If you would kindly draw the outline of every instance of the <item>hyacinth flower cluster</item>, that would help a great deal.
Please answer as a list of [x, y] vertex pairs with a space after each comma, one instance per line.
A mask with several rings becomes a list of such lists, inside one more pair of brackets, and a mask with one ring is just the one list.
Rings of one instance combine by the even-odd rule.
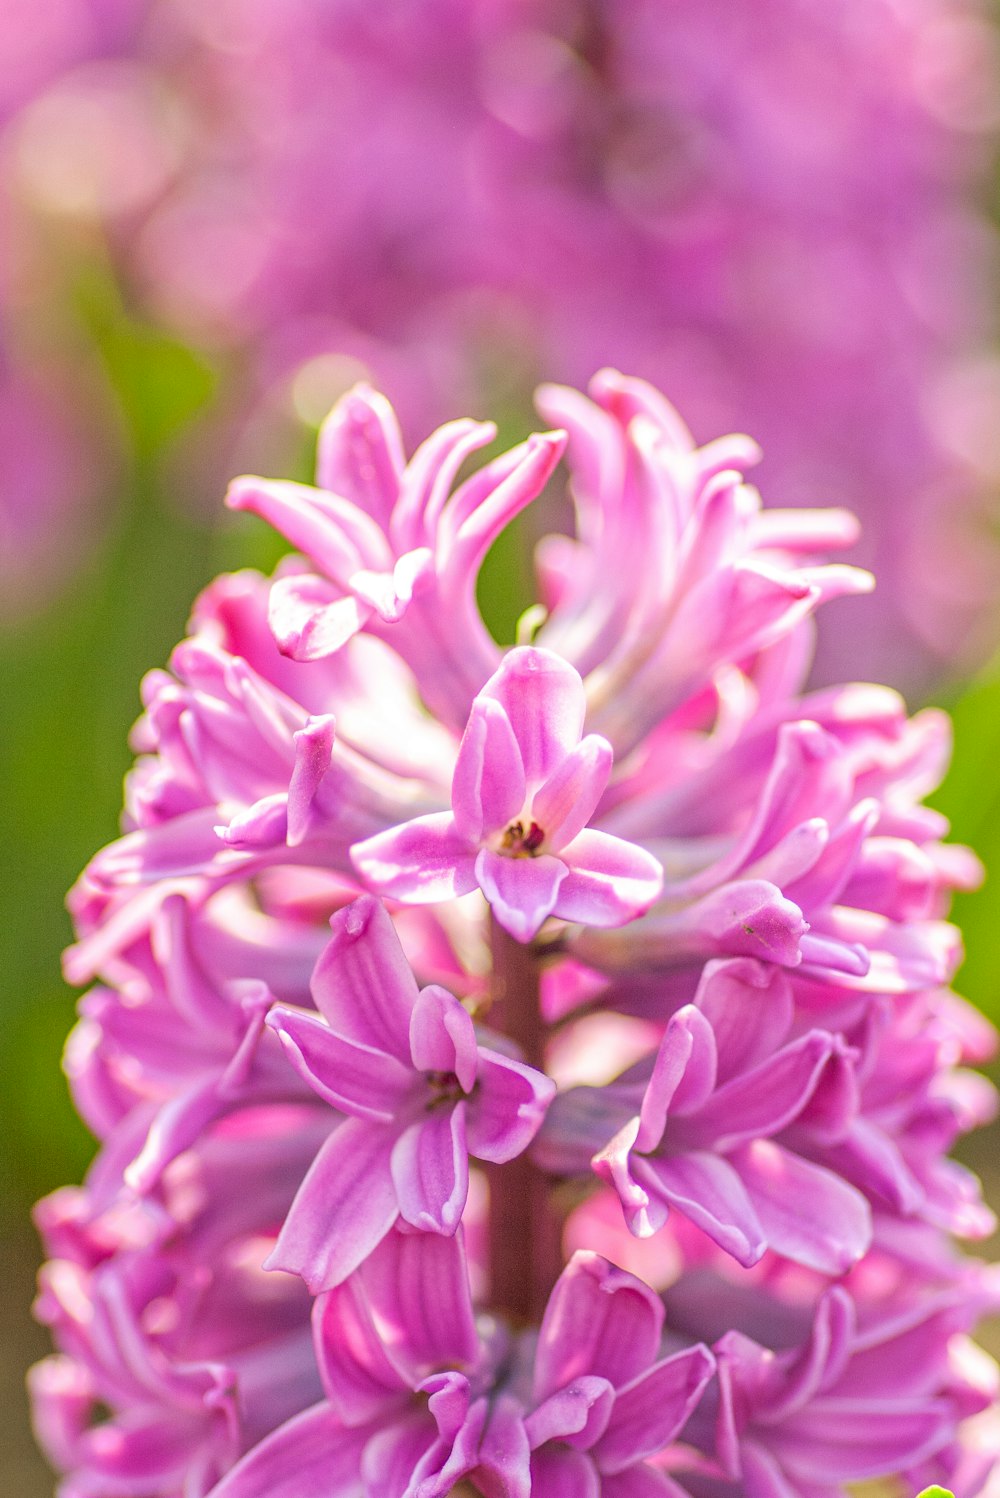
[[[314, 420], [363, 371], [391, 393], [412, 437], [457, 409], [485, 412], [525, 402], [537, 374], [577, 383], [610, 359], [670, 388], [702, 437], [746, 422], [765, 445], [771, 503], [848, 502], [862, 514], [882, 587], [880, 607], [845, 613], [824, 649], [842, 671], [863, 658], [894, 674], [920, 656], [949, 657], [991, 594], [982, 499], [996, 487], [993, 232], [977, 198], [988, 181], [998, 122], [995, 33], [987, 0], [674, 0], [395, 0], [389, 8], [342, 0], [59, 0], [40, 27], [31, 4], [6, 4], [0, 17], [0, 139], [10, 250], [0, 266], [0, 407], [15, 438], [0, 454], [0, 574], [16, 608], [31, 605], [54, 538], [110, 488], [122, 445], [118, 396], [85, 353], [94, 328], [79, 326], [79, 278], [98, 258], [140, 320], [143, 351], [154, 327], [200, 351], [221, 378], [221, 396], [178, 488], [215, 497], [214, 476], [300, 413]], [[96, 527], [74, 526], [78, 551]]]
[[[249, 571], [217, 579], [196, 603], [189, 636], [145, 683], [121, 838], [96, 855], [70, 896], [77, 933], [65, 970], [86, 991], [65, 1060], [77, 1107], [102, 1143], [84, 1186], [56, 1191], [36, 1211], [48, 1254], [37, 1306], [59, 1349], [31, 1374], [37, 1431], [69, 1498], [681, 1498], [841, 1498], [855, 1483], [899, 1474], [910, 1491], [936, 1481], [974, 1498], [1000, 1455], [996, 1369], [968, 1335], [999, 1299], [996, 1273], [954, 1246], [992, 1230], [976, 1180], [946, 1156], [955, 1138], [993, 1115], [993, 1089], [968, 1066], [991, 1053], [993, 1032], [949, 987], [961, 950], [946, 916], [950, 891], [976, 883], [979, 867], [923, 802], [949, 756], [947, 722], [872, 684], [805, 690], [818, 605], [869, 588], [869, 575], [828, 558], [856, 537], [846, 511], [765, 509], [744, 475], [757, 450], [744, 436], [697, 447], [675, 410], [648, 384], [604, 370], [584, 393], [546, 386], [537, 404], [550, 429], [476, 466], [492, 426], [454, 420], [407, 456], [389, 402], [365, 386], [347, 393], [322, 427], [315, 486], [242, 477], [228, 501], [271, 522], [295, 549], [271, 581]], [[576, 510], [573, 534], [551, 533], [537, 547], [538, 594], [509, 649], [492, 640], [475, 602], [480, 563], [499, 534], [541, 495], [564, 460]]]

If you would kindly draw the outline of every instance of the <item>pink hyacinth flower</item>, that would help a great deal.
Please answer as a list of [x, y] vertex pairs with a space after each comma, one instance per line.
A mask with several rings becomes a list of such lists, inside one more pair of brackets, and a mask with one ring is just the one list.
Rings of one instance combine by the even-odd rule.
[[279, 1035], [292, 1066], [317, 1094], [347, 1116], [319, 1152], [292, 1205], [268, 1266], [301, 1274], [315, 1294], [339, 1284], [363, 1262], [399, 1219], [422, 1231], [450, 1235], [457, 1231], [468, 1196], [468, 1156], [501, 1163], [520, 1155], [537, 1133], [556, 1088], [549, 1078], [506, 1055], [478, 1045], [472, 1018], [456, 997], [433, 984], [420, 991], [388, 915], [375, 897], [364, 896], [332, 918], [333, 937], [316, 968], [311, 991], [321, 1015], [276, 1005], [266, 1021]]
[[582, 736], [586, 704], [584, 685], [575, 669], [551, 651], [524, 647], [511, 650], [475, 699], [458, 754], [452, 785], [452, 812], [421, 816], [353, 846], [350, 856], [363, 879], [380, 893], [406, 902], [423, 903], [452, 898], [481, 888], [499, 924], [520, 942], [530, 941], [548, 916], [600, 926], [620, 926], [645, 911], [661, 891], [663, 874], [658, 861], [642, 848], [588, 826], [607, 785], [612, 765], [612, 747], [599, 735]]

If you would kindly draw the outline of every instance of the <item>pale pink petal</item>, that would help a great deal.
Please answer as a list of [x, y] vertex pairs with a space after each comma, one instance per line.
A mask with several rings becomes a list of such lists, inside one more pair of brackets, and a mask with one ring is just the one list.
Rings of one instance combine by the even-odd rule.
[[338, 651], [363, 628], [373, 612], [370, 604], [364, 603], [352, 594], [343, 594], [336, 585], [310, 574], [277, 578], [272, 584], [268, 610], [268, 621], [279, 649], [284, 654], [299, 662], [318, 661]]
[[386, 397], [362, 382], [346, 392], [336, 404], [321, 426], [317, 443], [316, 477], [321, 489], [331, 491], [367, 513], [385, 532], [398, 499], [405, 459], [402, 439], [393, 407]]
[[550, 651], [531, 647], [519, 647], [509, 651], [480, 694], [498, 700], [508, 718], [520, 749], [525, 774], [529, 784], [539, 784], [547, 779], [580, 741], [586, 707], [583, 683], [575, 669], [559, 656]]
[[290, 1420], [254, 1447], [212, 1490], [213, 1498], [364, 1498], [360, 1471], [361, 1455], [374, 1430], [371, 1426], [346, 1430], [325, 1400]]
[[471, 1092], [477, 1076], [477, 1044], [472, 1018], [457, 998], [435, 984], [420, 991], [412, 1010], [409, 1035], [412, 1064], [418, 1071], [454, 1074], [465, 1093]]
[[671, 1157], [640, 1157], [632, 1161], [632, 1170], [638, 1184], [689, 1219], [746, 1268], [760, 1260], [768, 1245], [767, 1237], [749, 1194], [737, 1172], [728, 1161], [709, 1153], [693, 1152]]
[[864, 1196], [834, 1173], [801, 1158], [768, 1140], [759, 1140], [733, 1153], [730, 1158], [746, 1189], [770, 1247], [783, 1256], [822, 1273], [837, 1276], [847, 1271], [869, 1248], [872, 1233], [871, 1210]]
[[349, 1117], [333, 1131], [313, 1162], [292, 1203], [276, 1243], [264, 1266], [300, 1275], [314, 1295], [338, 1285], [357, 1268], [385, 1236], [400, 1215], [390, 1165], [396, 1129]]
[[606, 787], [613, 763], [612, 745], [598, 735], [592, 734], [585, 737], [554, 770], [536, 794], [532, 803], [532, 817], [545, 832], [546, 846], [556, 852], [569, 843], [586, 827], [597, 808]]
[[410, 903], [429, 903], [456, 898], [477, 888], [474, 848], [458, 832], [451, 812], [422, 816], [356, 844], [350, 849], [350, 856], [360, 876], [378, 893]]
[[596, 1374], [618, 1388], [649, 1367], [658, 1350], [664, 1317], [664, 1306], [654, 1292], [640, 1280], [592, 1252], [577, 1251], [557, 1281], [550, 1296], [540, 1330], [535, 1363], [533, 1397], [538, 1403], [584, 1374]]
[[567, 874], [566, 865], [559, 859], [546, 854], [533, 857], [507, 857], [483, 847], [475, 859], [475, 876], [499, 924], [520, 942], [529, 942], [556, 905], [561, 886]]
[[349, 576], [361, 567], [385, 568], [391, 565], [391, 557], [385, 537], [377, 524], [354, 504], [331, 492], [286, 480], [267, 480], [251, 476], [233, 479], [226, 496], [226, 505], [234, 509], [252, 511], [268, 522], [296, 548], [312, 560], [319, 571], [346, 589]]
[[433, 1367], [471, 1363], [478, 1353], [478, 1340], [473, 1312], [465, 1247], [461, 1231], [453, 1237], [429, 1233], [392, 1232], [364, 1265], [365, 1292], [376, 1313], [377, 1335], [397, 1363], [424, 1377]]
[[544, 1074], [498, 1052], [484, 1048], [479, 1050], [477, 1087], [467, 1106], [467, 1119], [469, 1152], [477, 1158], [497, 1163], [509, 1161], [522, 1153], [536, 1136], [555, 1093], [555, 1084]]
[[405, 1220], [422, 1231], [451, 1235], [457, 1230], [468, 1195], [468, 1151], [465, 1133], [465, 1103], [443, 1106], [424, 1115], [401, 1134], [392, 1150], [391, 1170], [400, 1212]]
[[331, 759], [335, 736], [335, 721], [331, 714], [310, 718], [305, 727], [294, 734], [295, 760], [288, 790], [288, 824], [287, 839], [289, 846], [297, 846], [306, 838], [310, 830], [311, 814], [316, 795], [331, 766]]
[[510, 723], [502, 707], [492, 698], [482, 695], [474, 701], [457, 756], [451, 792], [456, 831], [471, 844], [480, 842], [484, 835], [505, 828], [522, 810], [526, 792], [525, 774], [520, 751]]
[[405, 1066], [410, 1067], [409, 1033], [412, 1010], [418, 995], [417, 984], [392, 922], [378, 898], [364, 894], [330, 918], [332, 936], [316, 965], [311, 984], [312, 997], [333, 1031], [395, 1057]]
[[593, 1456], [601, 1473], [616, 1473], [659, 1451], [677, 1436], [689, 1418], [715, 1370], [715, 1359], [704, 1345], [696, 1345], [662, 1361], [640, 1374], [618, 1392], [607, 1428], [593, 1449]]
[[663, 870], [658, 860], [639, 846], [592, 828], [586, 828], [558, 853], [569, 871], [559, 893], [555, 914], [566, 920], [604, 927], [622, 925], [645, 913], [659, 896], [663, 886]]
[[278, 1034], [287, 1058], [297, 1073], [321, 1097], [332, 1106], [356, 1117], [382, 1123], [391, 1122], [419, 1081], [397, 1058], [374, 1046], [367, 1046], [337, 1034], [317, 1015], [277, 1006], [269, 1012], [265, 1023]]

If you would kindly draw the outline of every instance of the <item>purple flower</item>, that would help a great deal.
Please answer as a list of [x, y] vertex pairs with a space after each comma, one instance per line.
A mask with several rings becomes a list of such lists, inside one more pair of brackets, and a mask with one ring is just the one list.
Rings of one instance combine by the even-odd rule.
[[647, 1464], [646, 1458], [661, 1455], [682, 1429], [714, 1373], [714, 1359], [702, 1344], [661, 1357], [663, 1303], [644, 1283], [593, 1253], [576, 1252], [553, 1289], [540, 1329], [534, 1365], [532, 1407], [524, 1422], [531, 1450], [530, 1487], [525, 1492], [569, 1498], [650, 1498], [675, 1492], [667, 1478]]
[[581, 736], [586, 705], [584, 687], [577, 673], [553, 652], [524, 647], [512, 650], [475, 699], [458, 754], [452, 785], [452, 812], [417, 819], [353, 846], [352, 858], [362, 878], [381, 893], [404, 901], [431, 902], [481, 889], [500, 924], [521, 942], [530, 941], [548, 916], [602, 926], [621, 926], [652, 903], [662, 886], [662, 869], [644, 849], [587, 826], [597, 809], [611, 773], [612, 747], [598, 735]]
[[838, 1139], [846, 1133], [856, 1106], [850, 1052], [837, 1036], [817, 1029], [782, 1044], [790, 1018], [789, 995], [766, 991], [758, 976], [735, 963], [718, 965], [703, 984], [698, 1006], [685, 1006], [670, 1018], [658, 1053], [604, 1088], [577, 1088], [562, 1094], [552, 1109], [536, 1155], [550, 1170], [577, 1171], [593, 1156], [591, 1167], [617, 1191], [631, 1232], [646, 1238], [662, 1228], [672, 1209], [684, 1214], [745, 1267], [756, 1263], [769, 1248], [795, 1261], [835, 1276], [850, 1267], [870, 1245], [871, 1225], [869, 1205], [854, 1187], [780, 1141], [793, 1124], [801, 1131], [812, 1111], [818, 1114], [821, 1137]]
[[537, 1133], [555, 1088], [547, 1077], [500, 1052], [478, 1044], [471, 1016], [458, 1000], [436, 985], [419, 990], [388, 916], [379, 901], [367, 895], [332, 918], [333, 938], [318, 962], [311, 989], [321, 1016], [281, 1007], [272, 1008], [266, 1023], [278, 1033], [292, 1066], [320, 1097], [347, 1116], [322, 1147], [295, 1199], [269, 1264], [302, 1275], [314, 1293], [338, 1284], [366, 1258], [400, 1217], [417, 1230], [454, 1235], [468, 1199], [468, 1155], [498, 1163], [521, 1154]]

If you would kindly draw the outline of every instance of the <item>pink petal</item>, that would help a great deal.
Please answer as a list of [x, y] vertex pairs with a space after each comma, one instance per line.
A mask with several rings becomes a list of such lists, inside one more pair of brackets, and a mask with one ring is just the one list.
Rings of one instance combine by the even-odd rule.
[[531, 1458], [531, 1494], [543, 1498], [602, 1498], [602, 1485], [594, 1464], [586, 1454], [569, 1447], [545, 1447], [534, 1452]]
[[538, 1403], [584, 1374], [596, 1374], [618, 1388], [649, 1367], [658, 1350], [664, 1317], [663, 1304], [651, 1289], [640, 1280], [592, 1252], [578, 1251], [560, 1276], [550, 1296], [540, 1330], [535, 1362], [533, 1397]]
[[338, 1285], [359, 1266], [389, 1231], [400, 1214], [389, 1162], [396, 1138], [395, 1129], [350, 1117], [337, 1127], [322, 1147], [297, 1192], [265, 1267], [299, 1274], [314, 1295]]
[[414, 1476], [439, 1445], [438, 1435], [432, 1420], [425, 1409], [409, 1411], [404, 1404], [392, 1423], [386, 1423], [369, 1441], [364, 1451], [359, 1475], [358, 1492], [367, 1498], [377, 1494], [379, 1498], [401, 1498], [414, 1492]]
[[757, 1214], [770, 1247], [779, 1254], [824, 1274], [837, 1276], [847, 1271], [869, 1248], [872, 1231], [870, 1207], [863, 1196], [834, 1173], [801, 1158], [767, 1140], [759, 1140], [730, 1155]]
[[296, 661], [307, 662], [320, 660], [338, 651], [363, 628], [373, 612], [372, 607], [351, 594], [345, 595], [325, 579], [309, 574], [277, 578], [272, 584], [268, 609], [268, 621], [279, 650]]
[[468, 841], [459, 834], [451, 812], [422, 816], [356, 844], [349, 850], [352, 861], [365, 882], [380, 893], [409, 903], [429, 903], [451, 899], [469, 893], [477, 887], [474, 852]]
[[694, 1147], [727, 1150], [736, 1144], [778, 1133], [800, 1115], [821, 1082], [828, 1066], [840, 1053], [843, 1043], [827, 1032], [815, 1030], [782, 1049], [770, 1059], [720, 1087], [696, 1114], [683, 1122], [681, 1137]]
[[605, 790], [613, 762], [613, 750], [608, 741], [592, 733], [580, 741], [555, 769], [536, 794], [532, 804], [532, 818], [544, 829], [547, 847], [557, 852], [576, 837], [589, 823]]
[[500, 704], [485, 695], [474, 701], [458, 753], [452, 785], [452, 802], [456, 831], [470, 843], [479, 843], [485, 834], [505, 828], [522, 810], [526, 792], [525, 774], [520, 752], [509, 721]]
[[641, 1462], [618, 1474], [601, 1474], [601, 1498], [689, 1498], [688, 1492], [664, 1473]]
[[532, 857], [507, 857], [483, 847], [475, 859], [475, 876], [499, 924], [518, 941], [529, 942], [552, 911], [567, 873], [566, 866], [560, 859], [547, 855]]
[[547, 780], [580, 740], [586, 708], [585, 692], [581, 678], [572, 666], [551, 651], [528, 647], [518, 647], [509, 651], [481, 694], [499, 702], [511, 724], [529, 784], [538, 784]]
[[259, 1443], [212, 1490], [213, 1498], [364, 1498], [359, 1473], [362, 1453], [373, 1432], [371, 1427], [346, 1430], [325, 1400], [290, 1420]]
[[452, 486], [463, 463], [473, 452], [492, 441], [496, 435], [496, 427], [492, 422], [482, 423], [467, 419], [459, 419], [445, 424], [430, 435], [415, 451], [402, 477], [399, 498], [392, 514], [389, 533], [398, 552], [430, 541], [435, 535], [438, 521], [447, 502]]
[[659, 1362], [619, 1390], [607, 1428], [593, 1449], [593, 1455], [601, 1473], [616, 1473], [659, 1451], [677, 1436], [692, 1413], [715, 1370], [715, 1359], [706, 1347], [698, 1345]]
[[682, 1113], [702, 1107], [714, 1089], [717, 1061], [714, 1035], [708, 1020], [692, 1005], [687, 1005], [671, 1017], [658, 1050], [650, 1079], [644, 1095], [640, 1112], [640, 1125], [634, 1148], [644, 1154], [655, 1149], [663, 1137], [671, 1111]]
[[478, 1348], [462, 1234], [452, 1238], [393, 1230], [378, 1245], [355, 1276], [317, 1300], [313, 1319], [317, 1354], [324, 1387], [346, 1423], [354, 1424], [384, 1416], [402, 1392], [409, 1393], [435, 1368], [473, 1362]]
[[357, 506], [331, 492], [290, 481], [271, 481], [251, 476], [236, 478], [230, 485], [226, 497], [226, 506], [239, 510], [250, 510], [268, 522], [296, 548], [312, 560], [319, 571], [346, 589], [349, 576], [361, 567], [387, 567], [392, 562], [385, 537], [379, 527]]
[[412, 1010], [420, 992], [392, 922], [378, 898], [364, 894], [330, 918], [332, 936], [316, 965], [311, 984], [312, 997], [333, 1031], [362, 1045], [386, 1052], [410, 1069], [409, 1034]]
[[657, 1232], [667, 1220], [669, 1209], [656, 1190], [650, 1191], [635, 1177], [632, 1153], [640, 1126], [640, 1119], [636, 1117], [625, 1124], [617, 1133], [592, 1159], [591, 1164], [593, 1171], [608, 1183], [618, 1195], [629, 1230], [637, 1237], [647, 1238]]
[[331, 715], [310, 718], [305, 727], [294, 734], [295, 762], [288, 789], [288, 826], [287, 839], [289, 846], [297, 846], [307, 837], [310, 827], [312, 806], [321, 784], [331, 767], [331, 759], [335, 736], [335, 722]]
[[426, 1114], [399, 1137], [392, 1152], [391, 1170], [400, 1212], [405, 1220], [422, 1231], [451, 1235], [457, 1230], [468, 1196], [468, 1151], [465, 1133], [465, 1104], [460, 1102], [452, 1107], [443, 1106]]
[[401, 434], [393, 408], [384, 395], [361, 382], [342, 396], [321, 426], [317, 444], [316, 479], [321, 489], [333, 492], [368, 514], [385, 532], [398, 499], [405, 459]]
[[566, 920], [604, 927], [622, 925], [646, 912], [662, 892], [663, 870], [658, 860], [639, 846], [592, 828], [587, 828], [576, 836], [570, 844], [560, 850], [560, 857], [570, 870], [560, 890], [555, 914]]
[[684, 1215], [745, 1267], [756, 1264], [768, 1247], [767, 1237], [749, 1194], [737, 1172], [728, 1161], [709, 1153], [693, 1152], [671, 1157], [640, 1157], [632, 1161], [633, 1174], [638, 1184]]
[[436, 985], [430, 985], [419, 993], [412, 1010], [409, 1035], [412, 1064], [420, 1072], [454, 1073], [464, 1092], [471, 1093], [477, 1077], [477, 1044], [472, 1018], [456, 997]]
[[484, 1048], [479, 1050], [477, 1088], [467, 1106], [469, 1153], [477, 1158], [497, 1163], [509, 1161], [524, 1151], [536, 1136], [555, 1093], [555, 1084], [544, 1074], [498, 1052]]
[[337, 1034], [319, 1016], [277, 1006], [267, 1016], [266, 1023], [279, 1037], [287, 1058], [297, 1073], [321, 1097], [332, 1106], [360, 1118], [382, 1123], [390, 1123], [419, 1081], [398, 1059], [378, 1048], [364, 1045]]
[[590, 1375], [580, 1375], [542, 1401], [524, 1422], [530, 1446], [535, 1449], [553, 1440], [564, 1441], [572, 1447], [587, 1451], [600, 1438], [607, 1426], [615, 1397], [613, 1386], [606, 1378]]

